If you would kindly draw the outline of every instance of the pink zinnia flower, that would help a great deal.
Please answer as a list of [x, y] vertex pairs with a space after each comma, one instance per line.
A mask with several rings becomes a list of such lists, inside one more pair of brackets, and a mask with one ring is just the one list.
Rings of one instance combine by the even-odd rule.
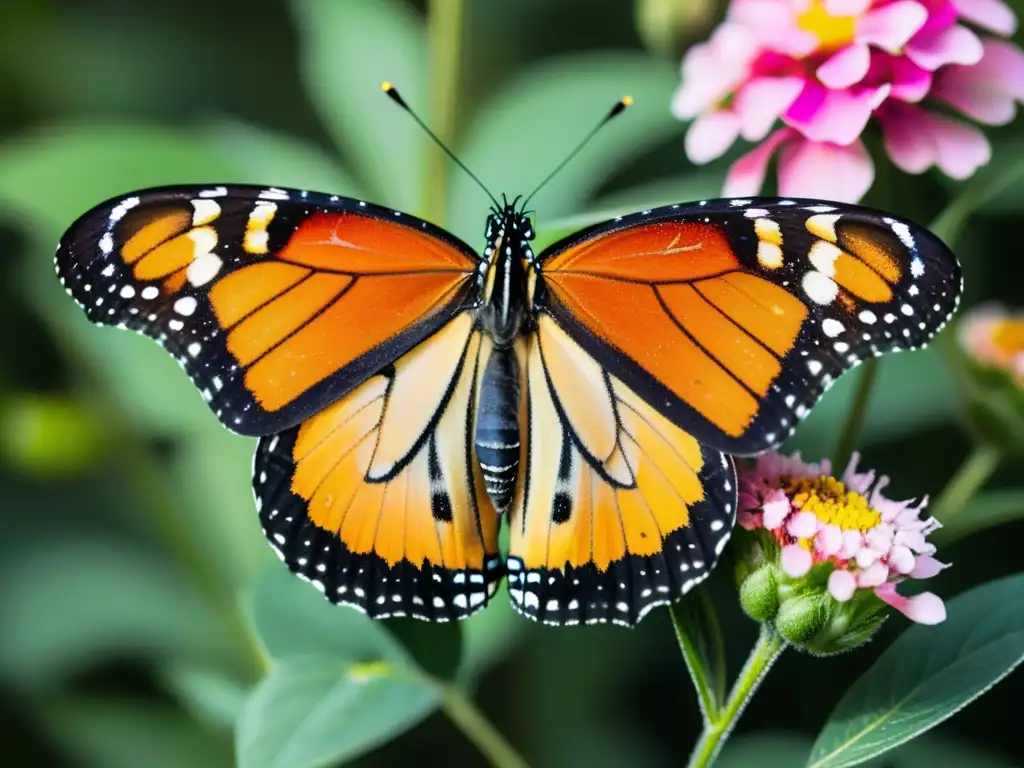
[[[674, 97], [673, 112], [682, 119], [695, 118], [686, 136], [686, 152], [695, 163], [705, 163], [723, 154], [737, 138], [763, 143], [733, 164], [723, 189], [726, 196], [749, 196], [761, 190], [771, 156], [779, 152], [779, 195], [810, 196], [855, 202], [867, 192], [874, 178], [873, 161], [859, 138], [873, 118], [882, 129], [886, 150], [896, 165], [908, 173], [919, 173], [934, 165], [953, 178], [964, 179], [991, 158], [989, 142], [975, 126], [926, 108], [932, 103], [950, 107], [982, 124], [999, 125], [1014, 119], [1017, 101], [1024, 101], [1024, 52], [1008, 42], [976, 32], [975, 28], [1006, 37], [1016, 31], [1016, 18], [1002, 0], [732, 0], [727, 18], [706, 43], [691, 47], [682, 63], [682, 84]], [[779, 119], [785, 126], [771, 132]]]
[[889, 478], [857, 470], [858, 457], [856, 453], [840, 479], [831, 476], [831, 463], [807, 464], [796, 454], [791, 458], [768, 452], [757, 459], [756, 465], [740, 470], [739, 524], [748, 531], [764, 530], [774, 538], [780, 548], [779, 565], [789, 579], [802, 579], [817, 566], [828, 565], [827, 592], [835, 600], [844, 604], [866, 589], [914, 621], [931, 625], [945, 620], [944, 602], [931, 592], [908, 597], [898, 594], [896, 586], [907, 578], [930, 578], [947, 566], [934, 559], [935, 547], [927, 541], [927, 535], [939, 527], [938, 521], [921, 515], [926, 502], [894, 501], [882, 495]]

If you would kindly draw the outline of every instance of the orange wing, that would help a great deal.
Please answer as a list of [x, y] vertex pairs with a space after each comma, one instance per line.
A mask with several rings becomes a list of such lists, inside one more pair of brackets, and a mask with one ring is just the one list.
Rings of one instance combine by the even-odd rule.
[[234, 431], [254, 435], [281, 431], [309, 417], [415, 346], [453, 317], [472, 299], [478, 259], [470, 248], [420, 220], [355, 200], [295, 191], [251, 187], [187, 188], [154, 189], [104, 203], [75, 222], [62, 239], [55, 259], [62, 282], [94, 322], [130, 328], [153, 338], [174, 354], [221, 421]]
[[526, 349], [520, 349], [526, 382], [520, 477], [510, 514], [511, 535], [507, 565], [512, 606], [525, 615], [553, 625], [608, 622], [634, 626], [653, 607], [676, 600], [710, 573], [732, 529], [736, 507], [736, 480], [732, 462], [668, 421], [587, 353], [548, 316], [542, 315]]
[[478, 385], [491, 347], [468, 313], [462, 313], [415, 349], [300, 426], [260, 440], [254, 463], [254, 488], [264, 532], [279, 555], [293, 571], [315, 584], [331, 601], [351, 605], [375, 617], [406, 615], [437, 621], [463, 618], [485, 606], [503, 573], [497, 545], [498, 517], [488, 498], [472, 443]]
[[555, 245], [542, 254], [535, 305], [549, 313], [580, 346], [674, 424], [721, 451], [751, 455], [780, 444], [837, 376], [867, 357], [894, 350], [922, 346], [943, 326], [955, 308], [961, 291], [960, 269], [954, 257], [936, 237], [911, 223], [863, 208], [818, 202], [759, 198], [755, 201], [716, 201], [652, 210], [594, 227]]

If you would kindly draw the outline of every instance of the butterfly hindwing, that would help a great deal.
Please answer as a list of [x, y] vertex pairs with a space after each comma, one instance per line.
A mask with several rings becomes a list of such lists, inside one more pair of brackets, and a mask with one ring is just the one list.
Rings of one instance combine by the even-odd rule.
[[431, 620], [461, 619], [485, 606], [504, 572], [497, 551], [498, 518], [488, 498], [471, 439], [479, 382], [490, 347], [469, 313], [462, 313], [415, 349], [300, 426], [259, 440], [254, 463], [254, 490], [264, 531], [275, 550], [292, 570], [318, 586], [332, 602], [352, 605], [374, 617], [409, 615]]
[[652, 608], [676, 600], [711, 572], [732, 528], [736, 511], [736, 480], [732, 461], [672, 424], [591, 357], [547, 315], [541, 315], [525, 351], [524, 415], [520, 478], [511, 512], [508, 575], [513, 607], [527, 616], [553, 625], [610, 622], [633, 626]]
[[960, 269], [950, 250], [935, 236], [912, 223], [861, 207], [815, 201], [762, 198], [752, 200], [723, 200], [655, 209], [594, 226], [551, 246], [541, 256], [536, 305], [553, 316], [566, 332], [602, 365], [675, 424], [716, 449], [739, 455], [753, 454], [778, 446], [838, 376], [864, 359], [890, 351], [922, 347], [944, 325], [957, 306], [961, 289]]
[[101, 204], [80, 218], [63, 236], [54, 261], [66, 289], [94, 322], [133, 329], [155, 339], [177, 358], [216, 415], [229, 429], [253, 436], [281, 431], [308, 418], [426, 338], [474, 299], [477, 258], [469, 247], [423, 221], [356, 200], [291, 190], [242, 186], [174, 187], [145, 190]]

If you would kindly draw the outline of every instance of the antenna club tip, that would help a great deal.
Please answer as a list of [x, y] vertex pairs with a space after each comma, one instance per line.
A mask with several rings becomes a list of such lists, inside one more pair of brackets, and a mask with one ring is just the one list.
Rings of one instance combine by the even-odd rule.
[[394, 88], [392, 82], [385, 80], [380, 85], [382, 91], [386, 93], [390, 93]]
[[622, 97], [620, 101], [623, 107], [631, 107], [634, 103], [634, 98], [630, 95], [627, 94]]

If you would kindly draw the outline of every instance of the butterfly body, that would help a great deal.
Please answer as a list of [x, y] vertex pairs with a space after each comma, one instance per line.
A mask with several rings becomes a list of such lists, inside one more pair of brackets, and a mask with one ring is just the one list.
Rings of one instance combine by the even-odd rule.
[[[532, 221], [513, 201], [494, 208], [487, 220], [483, 254], [421, 219], [358, 200], [278, 188], [223, 186], [149, 189], [102, 203], [72, 225], [57, 248], [56, 268], [67, 289], [95, 322], [133, 329], [154, 338], [177, 358], [224, 426], [258, 438], [252, 482], [263, 531], [282, 561], [330, 598], [375, 616], [408, 615], [438, 621], [464, 618], [485, 606], [506, 574], [514, 608], [529, 617], [550, 624], [611, 622], [632, 627], [654, 607], [676, 600], [709, 574], [727, 540], [738, 510], [732, 454], [751, 455], [778, 446], [838, 376], [867, 357], [924, 345], [955, 310], [961, 289], [959, 265], [941, 242], [920, 227], [877, 211], [811, 200], [711, 200], [644, 211], [590, 227], [534, 255]], [[509, 552], [499, 553], [498, 530], [504, 517], [510, 526]]]

